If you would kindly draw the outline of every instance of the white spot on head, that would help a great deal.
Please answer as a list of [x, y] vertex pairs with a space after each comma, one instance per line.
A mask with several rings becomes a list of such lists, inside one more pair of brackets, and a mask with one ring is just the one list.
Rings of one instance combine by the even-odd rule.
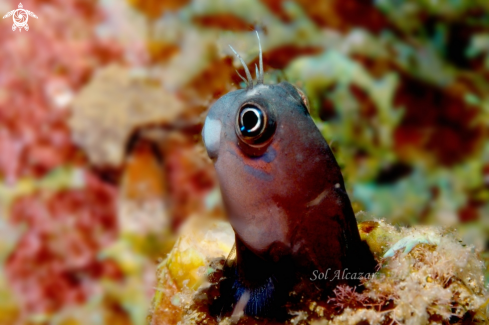
[[202, 134], [205, 146], [208, 154], [210, 158], [217, 158], [217, 156], [220, 144], [221, 124], [220, 120], [209, 119], [211, 118], [207, 117], [204, 126]]

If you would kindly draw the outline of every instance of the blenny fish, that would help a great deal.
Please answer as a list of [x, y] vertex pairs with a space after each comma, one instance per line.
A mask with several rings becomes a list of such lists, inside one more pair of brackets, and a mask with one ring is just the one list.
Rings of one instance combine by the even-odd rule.
[[[332, 279], [334, 272], [372, 272], [376, 263], [366, 244], [361, 241], [352, 207], [346, 191], [341, 171], [330, 148], [310, 116], [306, 97], [299, 89], [287, 82], [271, 85], [264, 84], [263, 60], [259, 35], [257, 31], [259, 46], [259, 67], [255, 66], [257, 81], [253, 80], [250, 72], [243, 59], [231, 48], [243, 65], [246, 76], [246, 88], [229, 92], [214, 103], [209, 109], [202, 132], [203, 140], [209, 157], [213, 160], [220, 185], [223, 201], [236, 237], [235, 254], [227, 265], [220, 286], [220, 297], [210, 308], [217, 315], [240, 307], [245, 314], [253, 316], [276, 317], [284, 311], [284, 307], [291, 292], [323, 298], [341, 283], [350, 283], [344, 279]], [[331, 274], [331, 281], [311, 281], [318, 272]]]

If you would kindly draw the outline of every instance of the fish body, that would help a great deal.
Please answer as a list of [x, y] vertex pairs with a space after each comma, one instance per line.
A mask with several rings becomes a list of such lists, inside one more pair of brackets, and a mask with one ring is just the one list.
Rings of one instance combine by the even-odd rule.
[[[227, 290], [234, 291], [232, 300], [236, 303], [245, 290], [252, 292], [250, 299], [258, 299], [258, 305], [268, 306], [282, 286], [284, 292], [308, 282], [315, 272], [334, 274], [336, 270], [353, 272], [371, 268], [373, 260], [364, 254], [354, 214], [345, 188], [341, 171], [330, 148], [311, 117], [301, 94], [295, 87], [286, 82], [275, 85], [258, 84], [251, 89], [241, 89], [228, 93], [216, 102], [209, 110], [203, 130], [203, 137], [209, 156], [213, 159], [221, 189], [222, 197], [236, 236], [236, 262], [235, 266], [236, 282]], [[255, 121], [261, 120], [263, 127], [261, 138], [243, 136], [241, 121], [252, 121], [245, 128], [253, 129]], [[328, 291], [339, 281], [325, 281], [320, 284], [310, 284]], [[273, 298], [252, 295], [255, 289]], [[251, 303], [247, 314], [264, 314], [258, 310], [252, 310]], [[251, 110], [256, 110], [254, 119], [246, 116]], [[360, 261], [367, 261], [365, 266], [359, 265]]]
[[225, 275], [220, 287], [221, 297], [210, 309], [217, 313], [241, 307], [247, 315], [278, 316], [292, 290], [295, 294], [324, 298], [337, 284], [350, 282], [341, 276], [319, 283], [312, 281], [316, 274], [344, 274], [360, 272], [372, 272], [376, 263], [366, 244], [361, 241], [352, 207], [346, 191], [341, 171], [330, 148], [309, 114], [306, 98], [302, 92], [288, 82], [271, 85], [263, 84], [263, 65], [260, 45], [260, 70], [256, 66], [257, 81], [255, 85], [243, 59], [231, 48], [245, 68], [247, 88], [228, 93], [215, 102], [209, 110], [203, 127], [202, 136], [208, 154], [214, 163], [221, 189], [223, 201], [236, 236], [235, 258], [224, 270]]

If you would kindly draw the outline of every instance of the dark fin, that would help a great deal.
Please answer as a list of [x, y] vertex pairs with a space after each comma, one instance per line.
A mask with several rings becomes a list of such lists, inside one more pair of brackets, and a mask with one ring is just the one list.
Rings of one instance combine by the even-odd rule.
[[288, 316], [285, 308], [283, 307], [289, 286], [281, 283], [275, 275], [271, 264], [255, 255], [243, 245], [238, 238], [235, 245], [236, 255], [232, 251], [230, 256], [236, 256], [235, 260], [227, 260], [224, 266], [223, 273], [223, 277], [219, 284], [220, 297], [214, 301], [210, 307], [211, 314], [215, 316], [223, 316], [231, 314], [245, 293], [249, 296], [244, 309], [245, 315], [272, 318], [279, 320], [286, 320]]
[[277, 306], [276, 291], [277, 283], [273, 276], [266, 278], [263, 282], [258, 284], [256, 283], [252, 286], [245, 285], [240, 279], [238, 273], [237, 268], [235, 268], [234, 281], [231, 289], [234, 295], [233, 300], [234, 307], [247, 291], [249, 297], [243, 312], [249, 316], [254, 316], [273, 317], [275, 313], [275, 309], [280, 306]]

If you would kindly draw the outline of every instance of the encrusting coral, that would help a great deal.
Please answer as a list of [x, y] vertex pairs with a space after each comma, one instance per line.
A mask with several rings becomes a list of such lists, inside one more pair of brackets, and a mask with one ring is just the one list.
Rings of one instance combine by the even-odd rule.
[[[379, 263], [378, 272], [365, 275], [350, 273], [350, 277], [362, 278], [360, 287], [338, 286], [328, 301], [313, 301], [301, 296], [288, 306], [290, 318], [286, 323], [323, 325], [328, 324], [482, 324], [488, 323], [487, 307], [489, 296], [484, 284], [484, 265], [475, 249], [460, 242], [454, 230], [437, 227], [427, 227], [397, 228], [382, 221], [369, 221], [358, 224], [362, 240], [366, 241]], [[191, 219], [183, 229], [180, 238], [170, 254], [159, 266], [158, 284], [149, 320], [149, 324], [251, 324], [270, 323], [270, 320], [242, 316], [236, 313], [218, 320], [208, 314], [208, 303], [216, 298], [219, 279], [222, 275], [221, 269], [231, 249], [234, 236], [232, 229], [226, 222]], [[311, 276], [311, 281], [328, 281], [337, 274], [319, 276]], [[396, 248], [392, 256], [384, 257], [390, 248]]]

